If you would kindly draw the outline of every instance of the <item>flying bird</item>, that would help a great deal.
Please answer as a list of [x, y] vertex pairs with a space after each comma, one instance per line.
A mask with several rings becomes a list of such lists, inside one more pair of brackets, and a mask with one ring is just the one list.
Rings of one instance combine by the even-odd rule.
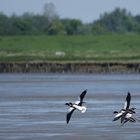
[[126, 122], [134, 122], [139, 121], [139, 120], [133, 117], [133, 113], [131, 112], [126, 112], [122, 115], [121, 122], [123, 126]]
[[75, 110], [78, 110], [82, 112], [80, 113], [85, 113], [86, 111], [86, 106], [82, 106], [84, 105], [82, 104], [86, 102], [83, 102], [83, 100], [87, 92], [87, 90], [85, 90], [80, 94], [79, 99], [79, 101], [74, 102], [76, 103], [71, 103], [71, 102], [64, 104], [67, 105], [70, 107], [66, 116], [66, 120], [67, 124], [68, 124], [72, 115]]
[[128, 91], [124, 105], [124, 108], [122, 109], [118, 112], [119, 111], [114, 111], [114, 114], [116, 114], [113, 120], [114, 121], [115, 121], [121, 118], [121, 124], [127, 116], [128, 118], [131, 116], [133, 116], [131, 115], [135, 113], [134, 109], [135, 111], [135, 108], [128, 108], [130, 107], [131, 95]]
[[124, 106], [123, 110], [122, 108], [118, 113], [118, 111], [114, 111], [114, 114], [116, 114], [113, 120], [114, 121], [119, 120], [117, 119], [121, 119], [121, 121], [122, 125], [129, 121], [130, 122], [134, 122], [137, 120], [131, 116], [137, 112], [133, 111], [137, 108], [129, 108], [130, 106], [131, 99], [131, 95], [128, 91]]

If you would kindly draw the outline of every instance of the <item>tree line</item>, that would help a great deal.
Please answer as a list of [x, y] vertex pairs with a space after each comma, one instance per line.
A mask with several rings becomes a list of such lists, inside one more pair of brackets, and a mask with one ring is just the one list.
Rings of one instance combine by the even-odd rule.
[[94, 35], [106, 34], [110, 34], [114, 33], [121, 34], [132, 34], [136, 33], [139, 34], [140, 32], [140, 15], [134, 16], [129, 12], [125, 9], [116, 8], [114, 11], [107, 13], [102, 14], [99, 19], [91, 23], [83, 23], [81, 20], [77, 19], [63, 19], [59, 18], [59, 17], [55, 11], [55, 6], [51, 3], [47, 3], [44, 7], [44, 12], [41, 14], [25, 13], [22, 15], [18, 16], [15, 14], [8, 16], [3, 13], [0, 13], [0, 34], [1, 36], [12, 35], [89, 35], [96, 34]]

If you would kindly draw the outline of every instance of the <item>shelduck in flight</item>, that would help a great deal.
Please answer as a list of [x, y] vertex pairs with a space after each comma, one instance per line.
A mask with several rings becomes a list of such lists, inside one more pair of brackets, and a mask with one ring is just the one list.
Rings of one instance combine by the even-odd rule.
[[121, 123], [122, 125], [129, 121], [130, 122], [136, 122], [136, 120], [139, 121], [137, 119], [133, 117], [133, 114], [137, 113], [134, 111], [136, 108], [129, 108], [130, 106], [131, 96], [132, 95], [128, 92], [124, 106], [123, 110], [122, 108], [118, 113], [118, 111], [114, 111], [114, 114], [116, 114], [113, 120], [114, 121], [119, 120], [117, 119], [121, 119]]
[[83, 106], [83, 102], [84, 104], [83, 100], [87, 92], [87, 90], [85, 90], [80, 94], [79, 99], [81, 100], [74, 102], [76, 103], [71, 103], [71, 102], [64, 104], [67, 105], [70, 107], [66, 116], [66, 120], [67, 124], [69, 123], [71, 116], [75, 110], [78, 110], [82, 112], [80, 113], [85, 113], [87, 108], [85, 107], [87, 106]]

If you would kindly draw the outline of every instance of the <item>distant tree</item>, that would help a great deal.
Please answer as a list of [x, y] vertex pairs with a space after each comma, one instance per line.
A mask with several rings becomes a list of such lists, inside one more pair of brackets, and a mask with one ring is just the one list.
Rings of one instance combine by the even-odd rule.
[[123, 34], [132, 33], [140, 33], [140, 15], [134, 16], [129, 12], [125, 9], [116, 8], [114, 11], [107, 13], [102, 14], [99, 19], [95, 21], [92, 23], [87, 24], [83, 24], [81, 20], [77, 19], [70, 19], [64, 18], [66, 19], [60, 19], [56, 12], [55, 7], [53, 3], [46, 3], [43, 8], [43, 12], [41, 15], [39, 14], [28, 13], [28, 12], [18, 17], [15, 13], [11, 16], [7, 16], [1, 12], [0, 13], [0, 35], [89, 35], [94, 34], [98, 35], [102, 34], [119, 33]]
[[43, 14], [45, 18], [46, 16], [47, 21], [46, 19], [46, 26], [45, 31], [47, 31], [47, 34], [50, 35], [65, 34], [64, 27], [60, 20], [58, 15], [57, 14], [55, 7], [56, 6], [52, 3], [46, 3], [44, 6], [44, 10]]
[[48, 29], [49, 25], [48, 20], [45, 16], [41, 15], [34, 15], [32, 19], [33, 28], [32, 26], [34, 34], [48, 34]]
[[82, 25], [78, 26], [77, 30], [77, 34], [80, 35], [91, 35], [92, 33], [92, 24], [88, 24], [84, 23], [86, 24], [80, 24]]
[[111, 33], [111, 31], [106, 27], [108, 26], [103, 25], [105, 24], [99, 23], [95, 23], [92, 27], [92, 34], [99, 35]]
[[96, 29], [96, 33], [97, 32], [101, 32], [99, 31], [97, 31], [97, 28], [100, 30], [101, 30], [100, 28], [98, 28], [100, 26], [101, 28], [102, 26], [102, 31], [105, 30], [105, 33], [107, 31], [115, 33], [123, 33], [136, 32], [138, 28], [138, 24], [139, 24], [131, 14], [131, 13], [126, 11], [126, 9], [124, 9], [116, 8], [113, 12], [109, 13], [105, 13], [102, 15], [101, 15], [99, 20], [95, 21], [93, 25], [93, 29]]
[[138, 16], [135, 16], [135, 20], [137, 21], [138, 25], [138, 33], [140, 33], [140, 15], [136, 15]]
[[48, 29], [48, 35], [62, 35], [66, 34], [63, 24], [58, 20], [54, 20], [50, 25]]
[[58, 19], [58, 16], [56, 12], [55, 5], [52, 3], [47, 3], [44, 5], [43, 14], [48, 20], [48, 22], [52, 22], [54, 20]]
[[10, 20], [9, 29], [9, 34], [12, 35], [22, 35], [31, 34], [32, 30], [32, 23], [30, 19], [26, 19], [21, 16], [19, 17], [15, 15], [11, 15], [13, 16], [8, 20]]
[[76, 19], [64, 19], [62, 20], [61, 20], [63, 25], [64, 25], [66, 32], [68, 35], [77, 35], [78, 33], [78, 29], [82, 24], [82, 22], [80, 20]]
[[0, 15], [0, 35], [4, 35], [8, 33], [9, 20], [8, 17], [1, 12]]

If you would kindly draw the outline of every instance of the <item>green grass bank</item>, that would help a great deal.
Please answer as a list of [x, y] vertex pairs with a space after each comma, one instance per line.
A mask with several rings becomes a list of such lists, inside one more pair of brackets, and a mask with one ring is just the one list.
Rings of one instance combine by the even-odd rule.
[[61, 72], [59, 73], [65, 72], [80, 73], [78, 72], [85, 73], [112, 73], [110, 72], [117, 73], [140, 73], [140, 35], [103, 35], [101, 36], [12, 36], [0, 37], [0, 72]]
[[136, 63], [140, 62], [140, 35], [104, 35], [100, 36], [18, 36], [0, 37], [0, 62], [49, 62], [79, 62], [83, 61], [87, 62], [127, 62]]

